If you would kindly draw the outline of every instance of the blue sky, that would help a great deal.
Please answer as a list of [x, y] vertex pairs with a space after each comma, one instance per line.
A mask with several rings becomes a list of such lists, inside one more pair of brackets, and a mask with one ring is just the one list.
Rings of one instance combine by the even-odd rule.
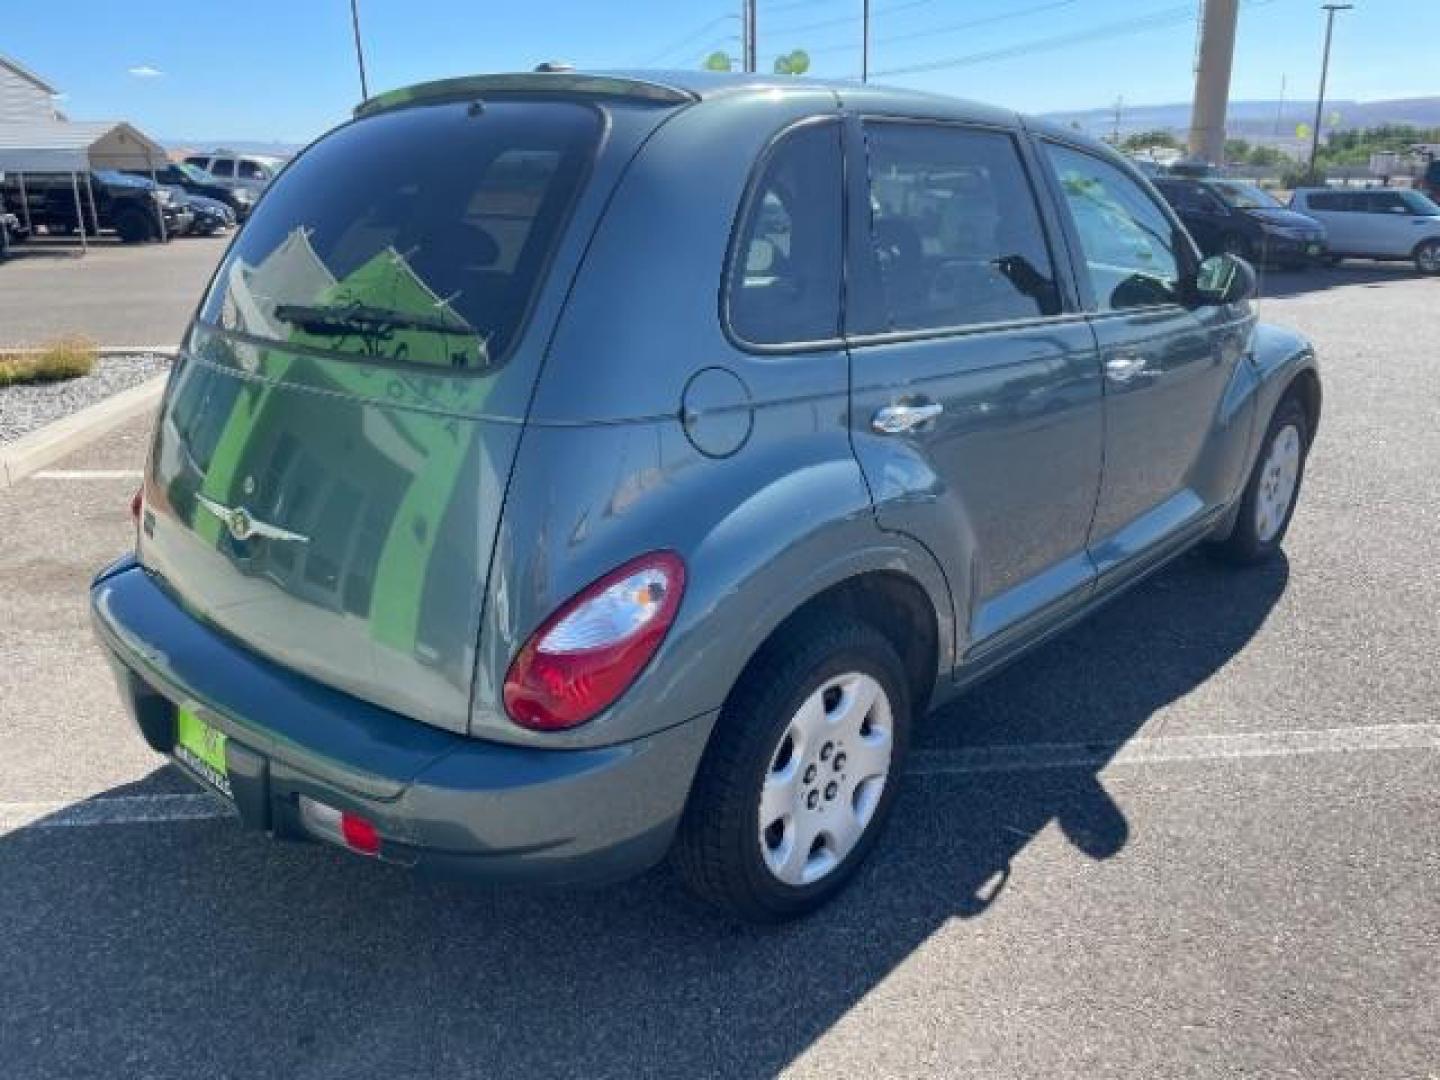
[[[345, 117], [358, 95], [347, 0], [124, 0], [125, 18], [116, 18], [114, 0], [11, 0], [0, 49], [49, 79], [67, 94], [64, 105], [74, 118], [128, 118], [159, 138], [306, 141]], [[1128, 102], [1150, 104], [1188, 100], [1194, 52], [1193, 0], [874, 0], [872, 72], [900, 71], [882, 81], [948, 92], [1032, 111], [1106, 106], [1121, 94]], [[710, 47], [738, 52], [740, 0], [523, 0], [360, 0], [372, 92], [450, 74], [526, 68], [543, 59], [564, 58], [584, 67], [695, 66]], [[1440, 3], [1435, 0], [1360, 0], [1338, 19], [1330, 96], [1362, 100], [1440, 94], [1435, 48], [1440, 39]], [[1249, 0], [1242, 9], [1232, 96], [1274, 99], [1286, 75], [1289, 98], [1314, 96], [1324, 24], [1316, 0]], [[761, 68], [768, 70], [776, 54], [801, 46], [812, 52], [814, 74], [848, 76], [858, 73], [858, 0], [759, 0]], [[902, 70], [958, 57], [969, 62], [929, 71]], [[1058, 47], [1055, 40], [1089, 32], [1095, 39]], [[986, 59], [1024, 45], [1026, 52]], [[1146, 25], [1130, 33], [1113, 32], [1126, 25]]]

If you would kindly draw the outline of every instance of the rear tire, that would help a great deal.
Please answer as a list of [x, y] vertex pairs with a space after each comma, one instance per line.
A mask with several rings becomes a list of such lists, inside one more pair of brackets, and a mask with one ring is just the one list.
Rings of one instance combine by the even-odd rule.
[[1432, 239], [1421, 242], [1414, 251], [1414, 259], [1417, 270], [1427, 276], [1440, 276], [1440, 239]]
[[729, 915], [745, 921], [773, 923], [802, 916], [819, 908], [844, 887], [877, 842], [893, 802], [908, 746], [911, 707], [902, 663], [885, 637], [865, 622], [832, 615], [804, 620], [766, 645], [732, 691], [704, 756], [672, 849], [672, 862], [685, 884], [696, 894]]
[[1224, 561], [1239, 565], [1254, 565], [1272, 558], [1280, 549], [1298, 501], [1310, 442], [1309, 422], [1305, 410], [1297, 398], [1288, 395], [1279, 405], [1272, 417], [1242, 497], [1235, 523], [1229, 537], [1208, 545], [1211, 552]]

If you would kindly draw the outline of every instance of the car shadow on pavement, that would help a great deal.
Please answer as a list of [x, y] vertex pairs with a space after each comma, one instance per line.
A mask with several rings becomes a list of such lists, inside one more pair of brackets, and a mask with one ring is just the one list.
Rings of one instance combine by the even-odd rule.
[[[914, 743], [915, 761], [885, 841], [845, 895], [809, 920], [777, 928], [734, 926], [688, 897], [663, 867], [629, 883], [597, 890], [494, 891], [426, 881], [319, 846], [274, 844], [223, 819], [158, 825], [26, 828], [0, 839], [0, 1057], [7, 1077], [118, 1075], [344, 1077], [412, 1075], [769, 1076], [791, 1063], [954, 918], [983, 921], [1043, 889], [1086, 889], [1085, 868], [1122, 850], [1133, 829], [1099, 777], [1104, 761], [1167, 705], [1204, 683], [1250, 641], [1286, 588], [1286, 562], [1236, 573], [1193, 555], [1139, 586], [1088, 621], [925, 721]], [[1017, 745], [1083, 744], [1091, 754], [1076, 767], [949, 770], [927, 767]], [[1086, 858], [1057, 880], [1015, 868], [1022, 851], [1052, 823]], [[169, 768], [100, 797], [185, 791]], [[947, 981], [980, 977], [959, 961], [946, 968]]]
[[1378, 288], [1398, 280], [1417, 279], [1424, 277], [1411, 262], [1377, 262], [1351, 260], [1334, 267], [1312, 267], [1303, 270], [1259, 269], [1259, 300], [1292, 297], [1339, 288]]

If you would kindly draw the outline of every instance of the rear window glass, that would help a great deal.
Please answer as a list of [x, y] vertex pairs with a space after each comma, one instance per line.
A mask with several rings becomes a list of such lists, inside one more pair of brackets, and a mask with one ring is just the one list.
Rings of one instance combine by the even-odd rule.
[[590, 107], [560, 103], [538, 105], [511, 101], [410, 108], [345, 125], [298, 157], [273, 183], [221, 266], [201, 318], [224, 329], [328, 351], [433, 366], [482, 370], [500, 362], [516, 336], [600, 137], [601, 117]]
[[764, 345], [800, 344], [834, 339], [839, 333], [843, 211], [840, 127], [837, 122], [808, 123], [785, 136], [769, 158], [748, 203], [747, 215], [738, 233], [729, 274], [728, 309], [732, 330], [745, 342]]

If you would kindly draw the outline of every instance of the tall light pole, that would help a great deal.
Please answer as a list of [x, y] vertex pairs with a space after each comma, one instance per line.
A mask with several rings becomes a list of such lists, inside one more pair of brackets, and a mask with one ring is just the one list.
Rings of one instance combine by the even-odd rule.
[[752, 73], [756, 72], [757, 49], [756, 0], [745, 0], [744, 11], [744, 19], [743, 68], [745, 72]]
[[1227, 111], [1240, 0], [1204, 0], [1201, 20], [1191, 125], [1188, 140], [1188, 152], [1192, 159], [1213, 164], [1223, 164]]
[[368, 101], [368, 89], [362, 45], [358, 11], [358, 0], [350, 0], [353, 33], [362, 95], [362, 102]]
[[1322, 67], [1313, 128], [1309, 171], [1312, 180], [1318, 176], [1317, 165], [1318, 150], [1333, 31], [1334, 18], [1337, 11], [1349, 10], [1353, 8], [1353, 4], [1328, 3], [1321, 6], [1327, 13], [1326, 30], [1322, 62]]
[[868, 75], [870, 44], [870, 0], [863, 0], [862, 15], [862, 59], [861, 82], [864, 83], [868, 82]]

